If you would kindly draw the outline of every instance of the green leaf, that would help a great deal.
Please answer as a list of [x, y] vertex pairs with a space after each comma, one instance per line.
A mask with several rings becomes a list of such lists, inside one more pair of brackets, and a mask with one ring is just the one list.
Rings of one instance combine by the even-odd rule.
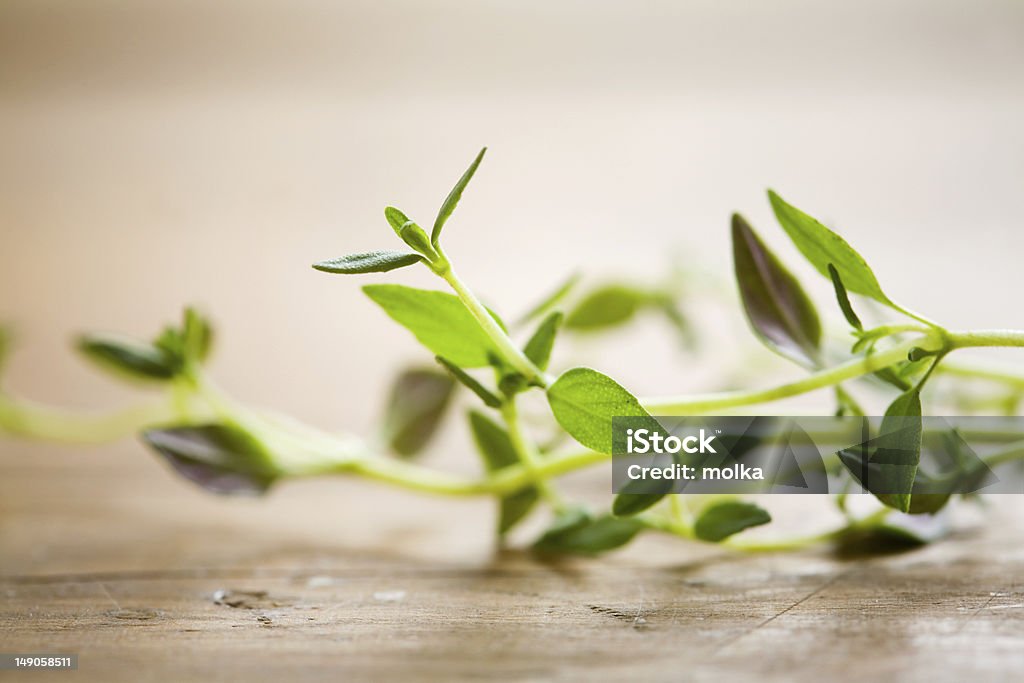
[[764, 244], [744, 219], [738, 213], [732, 216], [732, 238], [735, 274], [746, 315], [754, 332], [769, 348], [793, 360], [812, 366], [819, 365], [821, 326], [813, 304], [796, 279]]
[[875, 495], [883, 504], [904, 512], [910, 511], [911, 496], [919, 464], [922, 441], [922, 413], [919, 390], [911, 389], [897, 398], [887, 409], [880, 428], [881, 434], [877, 442], [878, 446], [870, 461], [883, 465], [881, 487], [882, 493]]
[[[518, 455], [507, 432], [501, 427], [484, 415], [473, 410], [468, 414], [475, 445], [483, 460], [486, 470], [491, 473], [519, 463]], [[505, 534], [527, 515], [539, 499], [537, 488], [531, 486], [502, 497], [500, 503], [498, 529], [499, 535]]]
[[[659, 502], [672, 491], [673, 485], [672, 480], [661, 480], [656, 483], [636, 480], [627, 483], [615, 497], [612, 507], [612, 514], [617, 517], [626, 517], [635, 515], [651, 507]], [[630, 488], [637, 489], [642, 489], [644, 493], [637, 493], [631, 492]], [[656, 487], [658, 491], [651, 491]]]
[[213, 345], [214, 333], [209, 321], [194, 308], [190, 307], [185, 309], [181, 335], [183, 355], [190, 361], [200, 363], [208, 358]]
[[391, 206], [385, 207], [384, 214], [386, 219], [396, 234], [401, 238], [401, 231], [404, 226], [411, 221], [403, 212], [396, 208]]
[[829, 262], [828, 267], [829, 274], [832, 280], [837, 300], [845, 318], [852, 327], [858, 331], [863, 331], [863, 325], [854, 310], [849, 299], [847, 292], [840, 275], [833, 264]]
[[611, 378], [592, 369], [580, 367], [567, 370], [546, 390], [549, 404], [558, 423], [581, 444], [598, 452], [612, 454], [613, 448], [612, 418], [617, 417], [631, 417], [648, 418], [643, 425], [636, 428], [647, 428], [653, 431], [662, 431], [661, 425], [643, 408], [635, 397]]
[[728, 501], [711, 505], [701, 513], [694, 526], [694, 531], [698, 539], [711, 542], [719, 542], [748, 528], [766, 524], [772, 520], [769, 513], [755, 504], [735, 501]]
[[0, 372], [2, 372], [11, 350], [12, 346], [13, 334], [11, 330], [8, 326], [0, 324]]
[[768, 194], [773, 209], [780, 224], [803, 255], [825, 277], [830, 279], [829, 264], [834, 266], [847, 290], [872, 298], [881, 303], [903, 311], [886, 296], [872, 271], [862, 256], [841, 237], [815, 219], [789, 204], [773, 191], [769, 190]]
[[263, 444], [247, 432], [237, 427], [221, 424], [206, 425], [146, 430], [142, 436], [144, 441], [164, 457], [176, 472], [209, 491], [224, 494], [257, 494], [265, 492], [282, 473], [276, 466]]
[[596, 555], [623, 546], [632, 540], [644, 527], [643, 523], [633, 518], [620, 518], [607, 515], [595, 518], [585, 511], [577, 508], [560, 513], [552, 525], [533, 546], [536, 551], [543, 553], [566, 553], [588, 555]]
[[502, 401], [473, 377], [457, 366], [441, 356], [435, 356], [436, 361], [444, 367], [455, 379], [468, 388], [474, 393], [489, 407], [497, 409], [501, 407]]
[[638, 310], [650, 300], [646, 292], [625, 285], [611, 284], [595, 289], [582, 299], [568, 315], [565, 322], [566, 327], [575, 331], [595, 331], [624, 324], [634, 317]]
[[500, 357], [490, 340], [456, 296], [439, 291], [425, 290], [390, 284], [364, 286], [363, 291], [393, 319], [414, 334], [418, 340], [432, 352], [463, 368], [482, 367], [488, 365], [491, 357]]
[[902, 552], [918, 548], [949, 534], [950, 527], [947, 521], [940, 516], [917, 516], [903, 515], [893, 512], [883, 521], [867, 527], [850, 527], [840, 533], [835, 540], [837, 555], [842, 558], [861, 558]]
[[524, 324], [542, 316], [564, 299], [580, 280], [580, 274], [574, 273], [554, 290], [519, 319], [516, 324]]
[[525, 355], [541, 370], [547, 369], [557, 332], [563, 318], [563, 314], [559, 312], [553, 312], [543, 320], [524, 348]]
[[853, 476], [858, 481], [883, 504], [903, 512], [909, 512], [920, 460], [922, 440], [922, 427], [920, 394], [917, 388], [906, 391], [894, 400], [887, 410], [879, 428], [878, 436], [871, 440], [865, 432], [865, 441], [857, 446], [841, 450], [836, 454]]
[[439, 211], [431, 233], [431, 243], [437, 248], [442, 229], [445, 223], [451, 215], [461, 198], [463, 192], [475, 173], [483, 158], [488, 148], [484, 147], [450, 192]]
[[440, 425], [454, 390], [454, 382], [448, 374], [431, 369], [412, 369], [401, 372], [392, 386], [386, 408], [383, 431], [388, 444], [394, 452], [406, 457], [417, 454], [428, 444]]
[[136, 379], [156, 380], [165, 381], [174, 378], [181, 369], [180, 359], [156, 346], [131, 340], [95, 335], [85, 335], [78, 340], [77, 347], [85, 356], [102, 367]]
[[385, 272], [414, 264], [423, 260], [422, 256], [416, 253], [381, 250], [347, 255], [334, 259], [324, 261], [313, 264], [314, 269], [324, 272], [338, 274], [360, 274], [376, 272]]
[[400, 238], [410, 247], [421, 254], [429, 261], [435, 261], [438, 257], [438, 255], [432, 246], [428, 237], [421, 227], [412, 221], [408, 221], [401, 229], [399, 233]]

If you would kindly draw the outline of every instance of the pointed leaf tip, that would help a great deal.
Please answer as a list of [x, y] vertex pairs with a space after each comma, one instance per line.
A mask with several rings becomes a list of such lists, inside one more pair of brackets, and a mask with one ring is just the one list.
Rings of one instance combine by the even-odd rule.
[[821, 334], [821, 326], [815, 307], [796, 279], [767, 247], [741, 215], [733, 214], [731, 226], [735, 275], [744, 309], [752, 329], [765, 344], [780, 354], [802, 363], [814, 366], [818, 363]]
[[483, 147], [470, 166], [459, 179], [445, 200], [438, 214], [432, 229], [431, 242], [434, 247], [438, 246], [439, 238], [444, 225], [453, 212], [461, 198], [463, 192], [475, 173], [487, 151], [487, 147]]

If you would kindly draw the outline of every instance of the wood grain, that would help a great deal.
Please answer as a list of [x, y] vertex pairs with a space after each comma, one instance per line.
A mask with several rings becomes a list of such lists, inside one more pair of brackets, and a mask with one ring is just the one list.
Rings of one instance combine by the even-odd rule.
[[[84, 453], [4, 443], [0, 460], [0, 651], [78, 652], [79, 671], [21, 674], [32, 681], [449, 680], [457, 679], [572, 680], [892, 680], [919, 681], [1018, 680], [1024, 668], [1024, 556], [1018, 506], [999, 500], [983, 527], [963, 530], [942, 544], [903, 554], [841, 560], [824, 549], [797, 554], [745, 556], [708, 546], [651, 538], [607, 559], [541, 563], [521, 551], [494, 552], [488, 539], [490, 503], [435, 501], [342, 480], [289, 485], [263, 502], [209, 498], [167, 475], [135, 445]], [[822, 505], [810, 499], [784, 501], [789, 506]], [[17, 680], [18, 673], [0, 671], [0, 680]]]

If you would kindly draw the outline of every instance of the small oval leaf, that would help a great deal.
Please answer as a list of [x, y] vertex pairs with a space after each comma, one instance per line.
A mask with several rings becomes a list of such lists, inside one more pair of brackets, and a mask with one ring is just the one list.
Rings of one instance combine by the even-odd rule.
[[614, 417], [635, 417], [648, 419], [642, 427], [657, 432], [663, 431], [661, 425], [645, 410], [634, 396], [608, 376], [589, 368], [580, 367], [571, 369], [561, 375], [547, 390], [549, 404], [556, 419], [563, 428], [581, 444], [598, 452], [612, 454], [614, 448], [612, 422]]
[[694, 528], [695, 535], [702, 540], [712, 542], [719, 542], [748, 528], [766, 524], [772, 520], [770, 514], [762, 508], [752, 503], [733, 501], [728, 501], [711, 505], [702, 512], [696, 522]]
[[411, 221], [403, 212], [396, 208], [391, 206], [385, 207], [384, 214], [386, 219], [396, 234], [401, 238], [401, 230], [403, 226]]
[[610, 284], [596, 289], [587, 294], [572, 310], [565, 319], [565, 328], [577, 331], [594, 331], [622, 325], [632, 319], [637, 312], [649, 299], [647, 294], [635, 288], [624, 285]]
[[559, 514], [550, 528], [534, 544], [534, 549], [541, 553], [565, 553], [587, 555], [596, 555], [622, 546], [631, 541], [645, 526], [639, 520], [632, 518], [620, 518], [607, 515], [595, 518], [581, 509], [571, 509]]
[[347, 255], [334, 259], [324, 261], [313, 264], [314, 269], [324, 272], [338, 274], [360, 274], [376, 272], [385, 272], [414, 264], [423, 260], [423, 256], [414, 253], [382, 250]]

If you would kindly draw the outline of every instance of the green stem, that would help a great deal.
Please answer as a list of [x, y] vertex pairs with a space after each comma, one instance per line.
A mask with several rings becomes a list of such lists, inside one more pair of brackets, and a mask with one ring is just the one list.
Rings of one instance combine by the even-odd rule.
[[912, 348], [919, 347], [928, 350], [938, 350], [942, 345], [936, 336], [927, 335], [908, 342], [904, 342], [884, 351], [880, 351], [863, 358], [856, 358], [832, 368], [814, 373], [800, 380], [761, 390], [716, 393], [681, 397], [659, 397], [642, 399], [641, 404], [654, 415], [692, 415], [727, 408], [765, 403], [799, 395], [838, 384], [882, 369], [906, 359], [908, 353]]
[[939, 374], [960, 377], [981, 379], [1005, 384], [1009, 386], [1024, 389], [1024, 372], [1019, 368], [991, 363], [984, 363], [973, 361], [960, 361], [946, 360], [935, 370]]
[[1018, 441], [995, 453], [983, 459], [985, 465], [991, 468], [1010, 462], [1024, 460], [1024, 441]]
[[861, 358], [856, 358], [835, 367], [812, 374], [800, 380], [761, 390], [717, 393], [684, 397], [658, 397], [641, 400], [646, 409], [657, 415], [682, 415], [697, 414], [722, 409], [770, 402], [799, 395], [830, 386], [877, 371], [906, 359], [907, 353], [915, 347], [930, 351], [948, 352], [957, 349], [977, 347], [1024, 347], [1024, 332], [1012, 330], [984, 330], [968, 332], [933, 332]]
[[531, 475], [535, 485], [542, 495], [558, 511], [565, 507], [564, 502], [551, 483], [543, 477], [538, 474], [538, 468], [542, 460], [533, 443], [524, 433], [518, 414], [514, 397], [509, 397], [502, 405], [501, 412], [507, 427], [510, 440], [522, 464]]
[[431, 266], [434, 271], [447, 282], [502, 355], [505, 361], [532, 383], [546, 388], [551, 379], [531, 361], [524, 354], [512, 341], [487, 309], [469, 288], [457, 275], [442, 253], [442, 262]]
[[998, 329], [996, 330], [987, 330], [956, 332], [950, 332], [946, 335], [949, 342], [949, 350], [974, 347], [1024, 347], [1024, 331]]
[[851, 531], [868, 528], [881, 523], [893, 510], [886, 508], [882, 508], [871, 514], [859, 519], [855, 519], [840, 527], [826, 532], [809, 536], [769, 541], [745, 541], [741, 539], [731, 538], [721, 543], [733, 549], [745, 552], [779, 552], [797, 550], [837, 539]]
[[356, 473], [369, 478], [426, 493], [459, 496], [507, 495], [532, 484], [536, 476], [545, 479], [555, 478], [598, 462], [607, 461], [608, 455], [592, 452], [582, 451], [577, 453], [549, 457], [543, 460], [531, 471], [523, 465], [517, 465], [506, 468], [484, 478], [469, 478], [441, 472], [403, 461], [376, 457], [360, 459], [310, 474], [336, 473], [341, 474]]
[[648, 512], [639, 514], [635, 518], [648, 528], [654, 530], [685, 538], [693, 538], [694, 536], [692, 527], [682, 522], [663, 516]]
[[143, 425], [152, 425], [174, 420], [179, 412], [176, 403], [168, 397], [158, 402], [137, 405], [121, 410], [103, 414], [83, 414], [20, 400], [16, 401], [6, 396], [0, 396], [0, 431], [20, 437], [68, 443], [91, 444], [111, 442], [135, 434]]

